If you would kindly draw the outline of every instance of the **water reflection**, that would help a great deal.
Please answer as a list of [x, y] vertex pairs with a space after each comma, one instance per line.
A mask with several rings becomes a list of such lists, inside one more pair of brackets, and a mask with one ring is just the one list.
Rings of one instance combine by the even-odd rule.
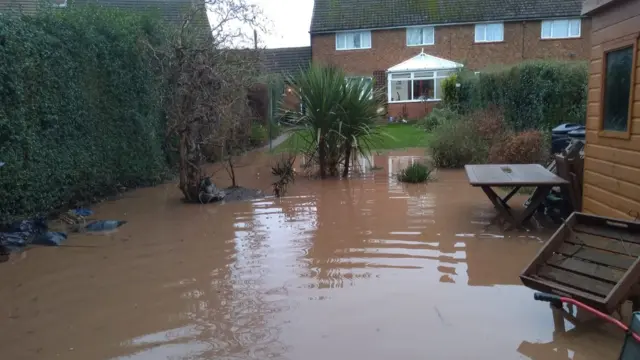
[[[381, 170], [361, 169], [363, 173], [349, 180], [297, 180], [286, 198], [203, 206], [183, 205], [172, 184], [152, 189], [142, 189], [121, 200], [96, 207], [98, 217], [128, 220], [128, 226], [107, 237], [73, 236], [68, 242], [99, 247], [51, 248], [28, 252], [25, 259], [0, 268], [0, 314], [10, 314], [0, 320], [0, 346], [6, 359], [286, 359], [421, 359], [426, 357], [437, 359], [612, 359], [620, 344], [621, 335], [603, 325], [568, 326], [561, 332], [548, 307], [533, 300], [532, 291], [520, 285], [518, 275], [550, 232], [505, 233], [487, 224], [495, 214], [482, 192], [469, 186], [461, 171], [439, 171], [436, 182], [419, 185], [400, 184], [392, 175], [421, 156], [376, 155], [366, 161], [385, 168]], [[247, 187], [270, 183], [267, 161], [242, 168]]]

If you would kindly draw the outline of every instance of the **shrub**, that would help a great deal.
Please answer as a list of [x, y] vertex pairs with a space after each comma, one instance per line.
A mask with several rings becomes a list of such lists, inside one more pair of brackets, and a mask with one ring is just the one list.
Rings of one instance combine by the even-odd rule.
[[486, 145], [476, 133], [473, 124], [466, 120], [457, 120], [459, 121], [444, 122], [434, 129], [433, 138], [429, 145], [434, 164], [438, 167], [443, 168], [458, 168], [463, 166], [468, 163], [479, 162], [486, 158], [487, 149]]
[[503, 109], [506, 123], [516, 131], [535, 129], [549, 130], [562, 123], [583, 123], [586, 116], [586, 105], [588, 70], [585, 62], [563, 62], [562, 61], [529, 61], [513, 66], [489, 70], [478, 75], [465, 71], [456, 74], [456, 81], [462, 85], [455, 92], [457, 97], [448, 99], [448, 105], [459, 109], [465, 113], [495, 105]]
[[251, 124], [250, 143], [251, 146], [260, 146], [265, 144], [269, 139], [269, 135], [266, 128], [261, 124], [257, 122], [254, 122]]
[[445, 105], [456, 107], [459, 102], [459, 94], [460, 94], [456, 85], [458, 82], [458, 75], [459, 74], [455, 73], [447, 78], [441, 81], [441, 87], [443, 92], [443, 96], [442, 100]]
[[495, 143], [490, 149], [488, 163], [512, 164], [517, 164], [538, 163], [546, 161], [546, 150], [544, 138], [542, 132], [531, 130], [507, 136], [504, 141]]
[[71, 8], [64, 11], [45, 12], [27, 16], [2, 14], [0, 24], [0, 153], [5, 164], [0, 171], [0, 223], [48, 213], [52, 210], [112, 193], [118, 186], [133, 187], [153, 184], [162, 180], [166, 169], [166, 158], [164, 149], [165, 123], [159, 102], [161, 85], [144, 43], [158, 44], [164, 32], [160, 24], [151, 18], [130, 12], [92, 7]]
[[402, 170], [397, 174], [397, 179], [402, 182], [413, 183], [422, 183], [428, 181], [430, 177], [432, 171], [427, 165], [420, 163], [414, 163]]
[[495, 106], [490, 106], [487, 108], [474, 111], [468, 115], [467, 119], [473, 127], [478, 137], [489, 144], [492, 144], [501, 140], [504, 135], [508, 130], [507, 125], [505, 124], [503, 111]]
[[429, 132], [433, 131], [436, 127], [445, 122], [457, 121], [461, 117], [458, 113], [451, 109], [446, 107], [442, 107], [433, 109], [426, 117], [419, 121], [416, 125], [422, 128], [426, 131]]

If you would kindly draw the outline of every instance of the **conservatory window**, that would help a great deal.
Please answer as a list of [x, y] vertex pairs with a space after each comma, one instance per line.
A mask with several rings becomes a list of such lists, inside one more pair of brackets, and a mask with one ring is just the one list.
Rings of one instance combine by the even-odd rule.
[[408, 102], [431, 101], [437, 101], [441, 99], [442, 95], [442, 81], [452, 74], [454, 70], [441, 70], [437, 71], [426, 71], [399, 73], [392, 73], [389, 75], [388, 94], [388, 102]]

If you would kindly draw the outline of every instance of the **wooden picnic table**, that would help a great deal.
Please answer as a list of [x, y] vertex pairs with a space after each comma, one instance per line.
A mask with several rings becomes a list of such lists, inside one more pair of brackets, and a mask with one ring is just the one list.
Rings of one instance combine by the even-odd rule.
[[[481, 187], [500, 215], [516, 227], [520, 228], [524, 222], [530, 219], [554, 186], [567, 187], [569, 182], [556, 175], [539, 164], [486, 164], [482, 165], [466, 165], [465, 168], [470, 184], [475, 187]], [[529, 202], [521, 216], [515, 216], [507, 202], [523, 187], [536, 187]], [[512, 191], [502, 199], [491, 187], [513, 187]]]

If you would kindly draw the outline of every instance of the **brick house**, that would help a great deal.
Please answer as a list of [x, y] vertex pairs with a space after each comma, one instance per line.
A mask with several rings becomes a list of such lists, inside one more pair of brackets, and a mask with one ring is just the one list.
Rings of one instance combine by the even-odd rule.
[[591, 20], [581, 15], [581, 0], [513, 0], [509, 1], [489, 0], [395, 0], [315, 0], [310, 35], [313, 62], [340, 66], [352, 77], [375, 79], [377, 87], [387, 90], [388, 116], [412, 118], [422, 117], [438, 103], [440, 98], [440, 80], [462, 65], [471, 70], [479, 71], [490, 65], [515, 63], [530, 59], [555, 59], [572, 60], [587, 59], [590, 54]]

